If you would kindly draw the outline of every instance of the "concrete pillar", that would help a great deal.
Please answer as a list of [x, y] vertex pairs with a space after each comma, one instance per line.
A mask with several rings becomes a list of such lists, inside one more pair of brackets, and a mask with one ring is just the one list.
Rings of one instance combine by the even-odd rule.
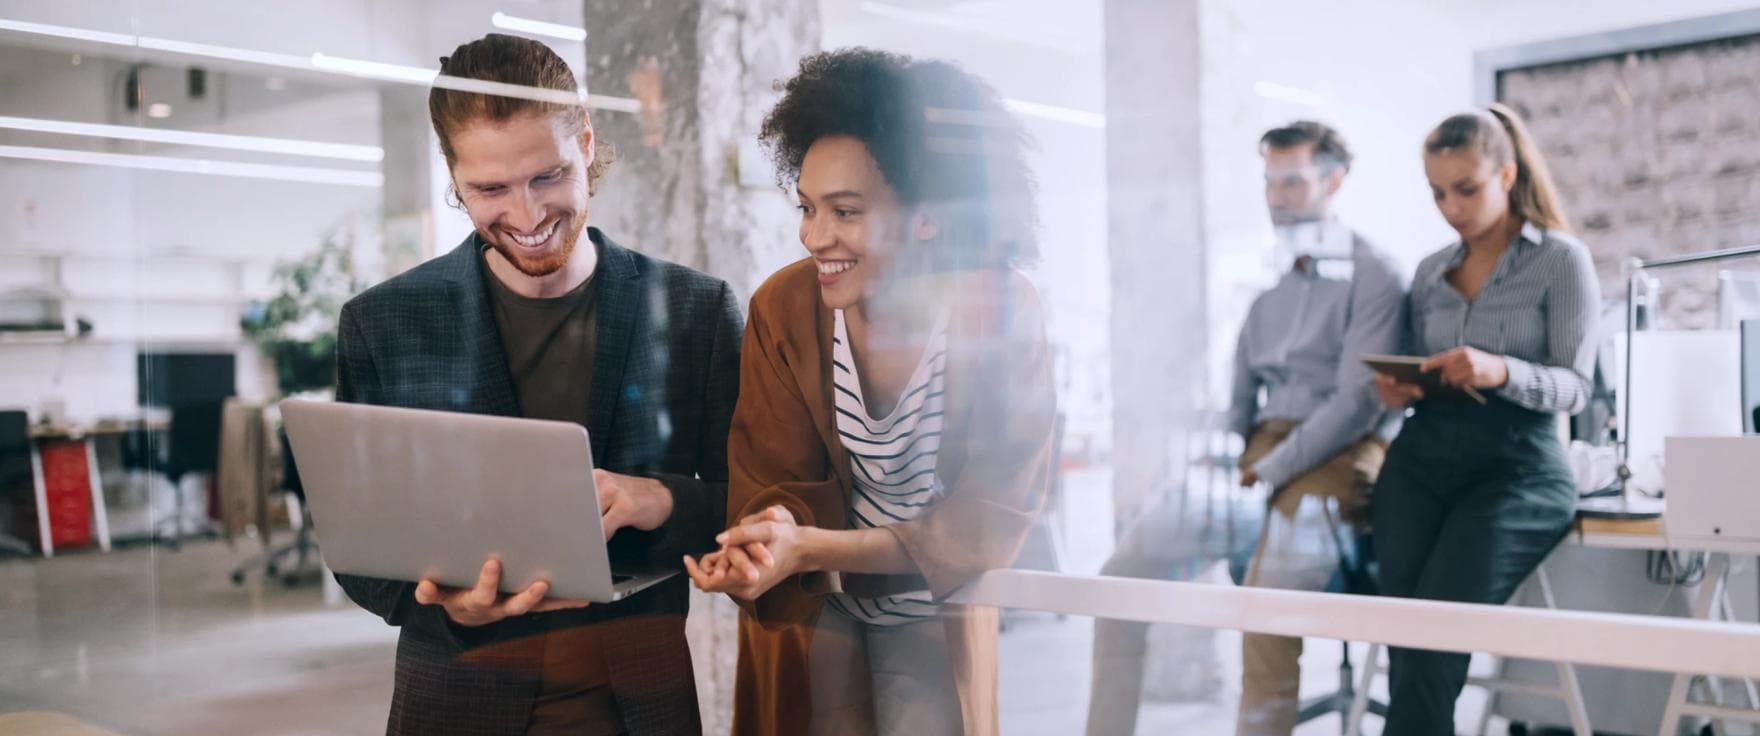
[[427, 103], [428, 89], [411, 85], [384, 85], [379, 88], [379, 143], [385, 154], [380, 166], [386, 180], [381, 194], [383, 227], [377, 261], [364, 264], [373, 270], [372, 281], [381, 276], [402, 273], [431, 256], [449, 250], [458, 241], [438, 242], [434, 217], [451, 213], [436, 208], [433, 193], [437, 182], [443, 188], [449, 178], [442, 161], [436, 170], [437, 153]]
[[[789, 0], [622, 0], [585, 2], [585, 74], [588, 93], [640, 100], [640, 113], [594, 110], [595, 131], [619, 150], [619, 157], [591, 204], [590, 221], [623, 245], [728, 279], [743, 301], [766, 276], [801, 255], [792, 200], [776, 187], [771, 167], [755, 143], [760, 120], [777, 98], [771, 84], [792, 74], [801, 56], [819, 48], [818, 3]], [[723, 596], [694, 595], [687, 631], [693, 653], [706, 734], [727, 733], [730, 724], [735, 651], [735, 607]]]
[[1199, 95], [1199, 24], [1201, 4], [1198, 0], [1107, 0], [1105, 9], [1107, 152], [1111, 278], [1111, 329], [1115, 520], [1135, 519], [1154, 492], [1178, 483], [1190, 461], [1184, 450], [1195, 419], [1206, 350], [1206, 260], [1204, 244]]
[[593, 203], [592, 221], [625, 245], [726, 278], [744, 297], [772, 271], [800, 255], [791, 200], [775, 186], [772, 169], [754, 139], [762, 118], [777, 97], [771, 85], [792, 74], [800, 57], [818, 48], [820, 33], [816, 4], [777, 0], [693, 0], [686, 2], [627, 1], [586, 3], [586, 80], [590, 93], [641, 100], [639, 114], [596, 110], [593, 117], [601, 138], [619, 147], [619, 159]]
[[[1104, 25], [1111, 288], [1111, 347], [1115, 529], [1122, 532], [1151, 505], [1164, 499], [1177, 504], [1200, 440], [1198, 404], [1204, 385], [1207, 338], [1206, 248], [1204, 235], [1200, 84], [1200, 21], [1207, 5], [1200, 0], [1106, 0]], [[1143, 693], [1146, 700], [1188, 701], [1212, 699], [1223, 689], [1214, 630], [1158, 626], [1149, 631]], [[1185, 541], [1171, 540], [1148, 540], [1150, 548]], [[1201, 503], [1183, 507], [1202, 514]], [[1183, 524], [1172, 528], [1196, 530], [1199, 525]]]

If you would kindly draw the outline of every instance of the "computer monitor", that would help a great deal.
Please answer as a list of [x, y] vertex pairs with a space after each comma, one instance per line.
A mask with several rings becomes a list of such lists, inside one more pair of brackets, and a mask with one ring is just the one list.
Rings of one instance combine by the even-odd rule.
[[173, 408], [196, 405], [218, 405], [236, 393], [236, 355], [231, 352], [139, 352], [137, 356], [137, 384], [139, 404], [144, 407]]
[[190, 472], [212, 472], [217, 469], [223, 404], [236, 393], [236, 355], [230, 352], [139, 352], [137, 356], [138, 399], [141, 406], [169, 409], [168, 446], [161, 460], [166, 474], [175, 480]]
[[1742, 401], [1743, 431], [1749, 434], [1760, 433], [1760, 319], [1752, 319], [1741, 322]]

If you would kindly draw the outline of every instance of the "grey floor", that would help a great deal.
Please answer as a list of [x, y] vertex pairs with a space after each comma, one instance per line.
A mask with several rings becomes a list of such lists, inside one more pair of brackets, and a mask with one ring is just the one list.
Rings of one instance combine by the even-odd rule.
[[[178, 553], [136, 547], [105, 555], [78, 553], [49, 560], [0, 562], [0, 712], [55, 710], [123, 734], [361, 734], [381, 729], [389, 697], [395, 630], [347, 604], [327, 608], [316, 585], [293, 589], [252, 579], [241, 589], [226, 580], [226, 572], [242, 555], [217, 542], [188, 544]], [[1091, 621], [1022, 613], [1013, 619], [1003, 641], [1001, 697], [1006, 734], [1080, 734], [1086, 713]], [[1232, 732], [1233, 696], [1225, 690], [1207, 703], [1144, 705], [1139, 734], [1218, 734]], [[1324, 690], [1337, 660], [1323, 649], [1311, 658], [1311, 689]], [[1336, 720], [1328, 719], [1302, 729], [1303, 735], [1336, 733]], [[1238, 640], [1238, 634], [1219, 634], [1216, 649], [1225, 656]]]
[[[235, 550], [220, 542], [197, 542], [176, 553], [149, 547], [125, 548], [109, 554], [78, 552], [47, 560], [0, 561], [0, 713], [53, 710], [123, 734], [361, 734], [381, 731], [389, 698], [395, 631], [344, 601], [327, 606], [317, 584], [291, 589], [253, 577], [243, 588], [230, 584], [226, 571], [256, 548], [251, 542]], [[1002, 639], [1001, 700], [1004, 734], [1079, 735], [1086, 719], [1092, 622], [1085, 619], [1058, 620], [1046, 614], [1019, 614]], [[1218, 632], [1210, 644], [1220, 665], [1216, 691], [1198, 703], [1146, 703], [1139, 723], [1139, 734], [1231, 734], [1238, 677], [1238, 633]], [[1108, 550], [1101, 541], [1111, 511], [1102, 504], [1066, 503], [1065, 528], [1074, 543], [1067, 570], [1096, 571]], [[1304, 670], [1304, 693], [1319, 693], [1336, 684], [1337, 644], [1311, 640]], [[1480, 698], [1470, 693], [1459, 708], [1463, 733], [1476, 723]], [[1338, 734], [1338, 719], [1328, 717], [1300, 728], [1299, 736]]]
[[140, 546], [107, 554], [72, 553], [49, 560], [0, 562], [0, 695], [0, 712], [55, 710], [124, 734], [360, 734], [381, 730], [389, 694], [395, 631], [357, 608], [325, 606], [316, 584], [293, 589], [252, 579], [245, 588], [233, 587], [225, 573], [246, 554], [218, 542], [197, 542], [175, 553]]

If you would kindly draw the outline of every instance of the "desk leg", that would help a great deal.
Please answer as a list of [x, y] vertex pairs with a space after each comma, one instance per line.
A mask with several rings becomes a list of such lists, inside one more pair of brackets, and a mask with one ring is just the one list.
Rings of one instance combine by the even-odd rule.
[[33, 476], [33, 486], [42, 553], [45, 558], [53, 557], [53, 544], [49, 513], [46, 482], [41, 455], [37, 443], [33, 440], [30, 444], [30, 454]]
[[84, 443], [87, 458], [89, 482], [95, 526], [101, 551], [110, 552], [112, 547], [105, 500], [95, 438], [89, 435]]
[[[1712, 616], [1713, 608], [1722, 587], [1728, 564], [1728, 556], [1720, 553], [1708, 553], [1704, 578], [1692, 609], [1692, 618], [1708, 621]], [[1677, 673], [1674, 678], [1663, 719], [1659, 729], [1659, 736], [1675, 736], [1686, 705], [1690, 686], [1696, 675], [1685, 673]]]
[[[1567, 706], [1574, 736], [1592, 736], [1592, 730], [1574, 663], [1561, 661], [1555, 663], [1560, 693]], [[1557, 610], [1556, 600], [1543, 562], [1536, 570], [1535, 577], [1539, 587], [1545, 607], [1549, 610]]]
[[1371, 643], [1368, 648], [1357, 689], [1345, 725], [1344, 736], [1360, 736], [1362, 722], [1369, 709], [1369, 703], [1371, 699], [1371, 688], [1376, 674], [1381, 670], [1380, 661], [1382, 652], [1384, 648], [1381, 644]]
[[[1718, 602], [1722, 620], [1728, 622], [1737, 622], [1737, 618], [1729, 592], [1729, 588], [1726, 581]], [[1744, 686], [1745, 706], [1751, 709], [1760, 710], [1760, 690], [1757, 690], [1755, 679], [1744, 677], [1742, 681]]]

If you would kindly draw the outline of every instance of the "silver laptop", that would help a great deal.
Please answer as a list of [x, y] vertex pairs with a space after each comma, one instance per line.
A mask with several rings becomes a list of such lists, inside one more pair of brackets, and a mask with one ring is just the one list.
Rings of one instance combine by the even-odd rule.
[[279, 404], [326, 564], [338, 572], [398, 580], [432, 579], [453, 587], [473, 587], [485, 560], [493, 554], [502, 561], [501, 591], [514, 594], [541, 579], [550, 581], [549, 596], [604, 603], [620, 600], [670, 577], [674, 572], [612, 569], [603, 533], [587, 430], [574, 423], [290, 399]]

